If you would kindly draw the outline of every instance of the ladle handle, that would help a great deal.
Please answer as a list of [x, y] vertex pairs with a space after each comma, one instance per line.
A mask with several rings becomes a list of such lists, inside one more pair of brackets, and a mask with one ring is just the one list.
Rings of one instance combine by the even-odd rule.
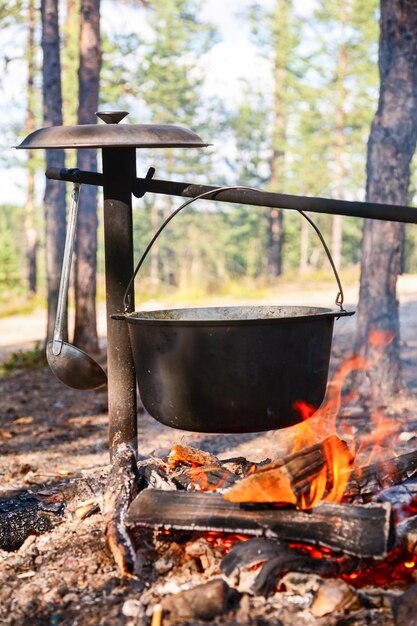
[[[155, 233], [146, 248], [137, 264], [133, 274], [129, 282], [125, 291], [123, 301], [124, 309], [124, 313], [128, 312], [130, 305], [130, 298], [129, 293], [136, 276], [153, 245], [161, 233], [172, 219], [182, 210], [192, 203], [199, 199], [205, 198], [209, 196], [213, 196], [223, 191], [230, 190], [246, 190], [259, 192], [263, 191], [256, 188], [238, 185], [240, 186], [226, 186], [217, 188], [200, 194], [186, 201], [169, 215]], [[343, 306], [344, 300], [343, 288], [334, 262], [330, 251], [318, 227], [311, 218], [307, 216], [302, 209], [297, 211], [306, 219], [316, 232], [322, 244], [327, 257], [329, 261], [339, 289], [334, 303], [339, 307], [342, 314], [346, 311]]]
[[74, 183], [71, 195], [72, 199], [69, 211], [61, 275], [57, 306], [56, 316], [53, 339], [52, 351], [53, 355], [58, 356], [62, 350], [64, 320], [67, 307], [68, 290], [71, 268], [76, 228], [80, 191], [81, 185], [78, 183]]

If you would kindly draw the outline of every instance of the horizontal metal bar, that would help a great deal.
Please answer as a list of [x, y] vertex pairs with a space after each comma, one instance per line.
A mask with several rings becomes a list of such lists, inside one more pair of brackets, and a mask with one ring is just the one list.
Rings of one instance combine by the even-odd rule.
[[82, 184], [87, 184], [99, 186], [103, 186], [104, 177], [102, 173], [84, 171], [77, 168], [70, 169], [64, 168], [48, 168], [45, 174], [47, 179], [51, 179]]
[[[408, 223], [417, 223], [417, 209], [408, 206], [339, 200], [317, 197], [311, 197], [245, 189], [226, 190], [215, 193], [219, 186], [199, 185], [181, 182], [158, 180], [146, 178], [137, 178], [133, 190], [135, 196], [140, 197], [146, 192], [187, 198], [191, 198], [206, 192], [213, 191], [213, 196], [205, 199], [256, 206], [272, 207], [334, 215], [340, 215]], [[103, 174], [74, 170], [49, 168], [46, 173], [47, 178], [90, 184], [103, 186]]]
[[[406, 206], [329, 199], [325, 198], [300, 196], [271, 192], [238, 189], [222, 191], [206, 199], [257, 206], [274, 207], [278, 208], [334, 215], [341, 215], [364, 218], [410, 223], [417, 223], [417, 209]], [[137, 190], [142, 194], [144, 189], [148, 192], [191, 198], [203, 193], [211, 191], [215, 192], [220, 187], [158, 180], [137, 179]], [[136, 195], [136, 188], [133, 193]]]

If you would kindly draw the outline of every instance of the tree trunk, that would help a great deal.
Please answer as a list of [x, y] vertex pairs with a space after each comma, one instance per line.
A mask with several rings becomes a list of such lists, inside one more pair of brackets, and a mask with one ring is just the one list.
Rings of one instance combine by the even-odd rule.
[[[410, 163], [415, 150], [417, 136], [417, 3], [397, 0], [381, 0], [381, 29], [379, 53], [380, 93], [378, 108], [372, 124], [368, 147], [366, 200], [373, 202], [383, 202], [397, 204], [407, 204], [410, 175]], [[366, 220], [363, 234], [360, 291], [358, 314], [358, 324], [355, 342], [356, 351], [372, 359], [372, 347], [369, 340], [371, 331], [375, 329], [396, 335], [379, 362], [368, 373], [369, 388], [367, 393], [372, 401], [381, 401], [394, 396], [401, 388], [399, 348], [399, 314], [396, 293], [397, 277], [399, 273], [404, 229], [401, 224]]]
[[[52, 338], [55, 320], [66, 229], [66, 192], [65, 185], [58, 181], [47, 180], [44, 199], [45, 205], [46, 259], [48, 301], [47, 339]], [[42, 0], [41, 4], [42, 26], [43, 74], [43, 92], [44, 126], [62, 125], [62, 104], [59, 37], [58, 14], [58, 0]], [[59, 168], [65, 168], [65, 154], [63, 149], [46, 149], [46, 168], [54, 167]], [[66, 321], [64, 336], [67, 336]]]
[[[337, 86], [336, 130], [336, 163], [337, 167], [336, 190], [336, 197], [343, 200], [344, 189], [345, 169], [345, 126], [346, 120], [345, 107], [346, 91], [345, 87], [347, 54], [346, 47], [345, 34], [347, 18], [346, 7], [346, 0], [340, 0], [339, 16], [341, 31], [341, 36], [338, 51]], [[332, 221], [332, 240], [331, 251], [336, 267], [340, 268], [342, 259], [343, 221], [343, 216], [335, 215]]]
[[[284, 95], [287, 81], [287, 48], [286, 41], [289, 18], [289, 0], [276, 0], [274, 19], [274, 43], [275, 47], [274, 66], [273, 122], [272, 139], [272, 154], [270, 164], [270, 174], [269, 187], [275, 191], [281, 191], [284, 177], [286, 130], [286, 118]], [[268, 239], [267, 272], [269, 278], [274, 278], [282, 274], [283, 213], [283, 212], [274, 208], [269, 210], [268, 217]]]
[[[86, 185], [81, 193], [76, 248], [75, 297], [76, 309], [74, 343], [81, 348], [88, 352], [97, 352], [99, 348], [98, 341], [96, 319], [96, 278], [97, 262], [96, 258], [97, 242], [97, 192], [94, 186]], [[100, 29], [100, 0], [81, 0], [79, 86], [78, 124], [94, 123], [96, 119], [95, 114], [98, 108], [99, 81], [101, 60]], [[96, 149], [82, 149], [78, 151], [77, 166], [81, 170], [97, 171], [97, 156]]]
[[[38, 238], [38, 234], [35, 222], [35, 168], [33, 162], [33, 151], [29, 150], [27, 157], [28, 178], [27, 191], [27, 196], [25, 205], [24, 220], [26, 244], [27, 278], [28, 291], [30, 295], [36, 294], [37, 288], [37, 254], [39, 242]], [[34, 4], [34, 0], [28, 0], [28, 33], [27, 54], [28, 68], [27, 91], [27, 103], [26, 134], [29, 134], [35, 130], [34, 112], [35, 100], [35, 91], [34, 87], [35, 71], [35, 41], [36, 13]]]

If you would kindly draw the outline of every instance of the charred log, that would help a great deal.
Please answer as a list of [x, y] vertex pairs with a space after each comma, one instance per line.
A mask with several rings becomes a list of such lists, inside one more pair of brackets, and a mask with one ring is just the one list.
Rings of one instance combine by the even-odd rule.
[[353, 470], [349, 478], [345, 492], [345, 496], [354, 499], [361, 497], [365, 498], [377, 493], [381, 490], [401, 483], [417, 475], [417, 450], [403, 455]]
[[60, 517], [64, 514], [65, 504], [61, 497], [29, 493], [25, 490], [9, 496], [3, 496], [0, 500], [0, 549], [8, 551], [15, 551], [22, 545], [28, 536], [34, 534], [38, 535], [47, 532], [60, 522]]
[[328, 558], [316, 559], [310, 556], [305, 552], [283, 542], [263, 539], [252, 539], [244, 542], [237, 543], [222, 560], [221, 567], [226, 576], [230, 577], [243, 568], [252, 568], [257, 565], [263, 564], [253, 583], [251, 591], [256, 594], [267, 596], [274, 592], [282, 576], [288, 572], [312, 573], [321, 576], [339, 576], [343, 573], [350, 573], [358, 567], [358, 560], [351, 557], [343, 559]]
[[300, 542], [320, 545], [355, 556], [362, 557], [384, 558], [393, 543], [393, 525], [391, 513], [391, 507], [388, 503], [350, 506], [323, 503], [309, 511], [305, 511], [283, 508], [237, 504], [225, 501], [221, 494], [178, 491], [174, 492], [153, 490], [144, 490], [133, 502], [126, 518], [127, 527], [142, 526], [156, 528], [180, 529], [191, 531], [215, 531], [239, 533], [255, 536], [275, 537], [283, 541]]

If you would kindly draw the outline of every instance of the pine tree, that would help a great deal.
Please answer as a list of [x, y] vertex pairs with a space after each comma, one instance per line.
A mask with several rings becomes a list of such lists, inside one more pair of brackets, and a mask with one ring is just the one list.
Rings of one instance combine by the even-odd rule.
[[[39, 244], [39, 240], [35, 217], [35, 177], [34, 156], [33, 151], [28, 150], [27, 157], [27, 173], [28, 177], [27, 190], [27, 196], [25, 206], [25, 215], [24, 219], [26, 246], [27, 278], [28, 293], [33, 296], [37, 290], [37, 253]], [[27, 27], [28, 31], [27, 48], [27, 66], [28, 64], [27, 92], [26, 134], [32, 133], [35, 129], [35, 74], [36, 70], [35, 57], [35, 39], [36, 17], [35, 5], [34, 0], [28, 0], [27, 7]]]
[[[323, 103], [321, 107], [327, 118], [323, 126], [328, 146], [326, 157], [330, 165], [331, 173], [329, 188], [321, 190], [321, 194], [339, 198], [348, 198], [357, 197], [358, 190], [363, 188], [363, 178], [365, 155], [363, 148], [371, 119], [377, 82], [376, 69], [374, 60], [377, 38], [377, 25], [376, 20], [377, 4], [376, 0], [322, 0], [314, 15], [314, 22], [317, 48], [311, 63], [315, 67]], [[331, 247], [336, 266], [341, 266], [343, 229], [347, 219], [335, 215], [332, 219]]]
[[[201, 57], [213, 43], [215, 35], [213, 27], [198, 20], [198, 12], [202, 2], [198, 0], [155, 0], [146, 16], [153, 31], [152, 39], [144, 44], [143, 64], [138, 76], [139, 94], [143, 99], [151, 121], [158, 124], [177, 124], [185, 126], [204, 135], [208, 125], [206, 119], [211, 117], [203, 108], [201, 94], [204, 77], [199, 63]], [[175, 253], [187, 239], [186, 230], [192, 219], [192, 211], [180, 217], [170, 228], [158, 243], [159, 247], [154, 246], [151, 267], [153, 281], [157, 280], [157, 268], [162, 271], [165, 282], [172, 283], [178, 281], [178, 269], [174, 260]], [[161, 171], [166, 175], [172, 174], [198, 177], [207, 172], [208, 164], [206, 155], [202, 151], [168, 150], [158, 151], [158, 163]], [[151, 221], [153, 228], [159, 221], [159, 211], [166, 217], [172, 208], [172, 199], [166, 198], [151, 205]]]
[[[255, 38], [260, 48], [261, 52], [271, 63], [272, 78], [271, 126], [269, 132], [270, 142], [269, 171], [267, 187], [272, 191], [283, 191], [287, 177], [286, 162], [288, 155], [288, 129], [290, 110], [293, 105], [292, 98], [294, 97], [297, 80], [293, 65], [295, 51], [298, 41], [298, 34], [293, 15], [293, 4], [291, 0], [275, 0], [272, 11], [262, 9], [259, 4], [252, 5], [251, 16]], [[275, 208], [268, 210], [267, 272], [269, 278], [277, 277], [283, 272], [283, 251], [284, 233], [283, 212]]]
[[[417, 120], [415, 114], [417, 103], [417, 4], [413, 2], [404, 3], [400, 0], [382, 0], [381, 7], [379, 60], [380, 78], [380, 94], [378, 108], [373, 121], [368, 146], [366, 199], [372, 202], [383, 202], [395, 204], [407, 204], [410, 178], [410, 163], [416, 148], [417, 136]], [[379, 331], [395, 337], [382, 357], [366, 374], [370, 383], [369, 398], [378, 403], [393, 397], [401, 388], [401, 371], [399, 355], [399, 317], [396, 289], [397, 278], [400, 271], [404, 230], [402, 224], [367, 220], [364, 227], [357, 332], [355, 342], [356, 350], [371, 360], [373, 356], [373, 331]]]

